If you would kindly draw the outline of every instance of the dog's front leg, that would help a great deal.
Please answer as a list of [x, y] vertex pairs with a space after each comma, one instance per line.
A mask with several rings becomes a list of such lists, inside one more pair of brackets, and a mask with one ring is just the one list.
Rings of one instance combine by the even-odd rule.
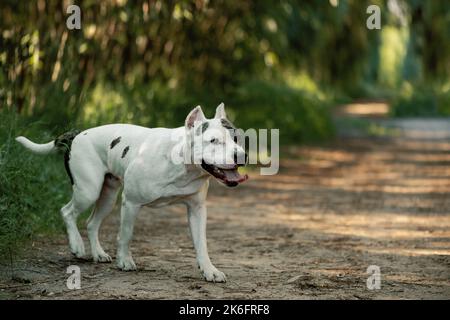
[[117, 265], [121, 270], [127, 271], [136, 270], [136, 266], [132, 258], [129, 248], [129, 243], [132, 237], [135, 219], [140, 209], [140, 206], [131, 203], [127, 201], [123, 195], [121, 214], [120, 228], [118, 236], [117, 261]]
[[188, 203], [188, 217], [192, 238], [196, 253], [198, 266], [202, 273], [204, 278], [208, 281], [217, 282], [225, 282], [226, 278], [225, 274], [217, 269], [211, 262], [207, 251], [206, 232], [207, 209], [205, 203]]

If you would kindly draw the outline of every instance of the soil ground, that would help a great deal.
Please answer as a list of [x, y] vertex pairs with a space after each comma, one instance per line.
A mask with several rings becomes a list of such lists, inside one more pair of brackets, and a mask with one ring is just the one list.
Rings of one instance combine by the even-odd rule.
[[[337, 117], [340, 127], [337, 140], [327, 147], [292, 147], [285, 150], [286, 157], [281, 162], [279, 175], [261, 177], [256, 170], [248, 182], [235, 189], [227, 189], [212, 183], [208, 199], [208, 245], [212, 262], [228, 275], [228, 282], [219, 284], [203, 282], [197, 269], [184, 208], [144, 209], [138, 217], [131, 249], [138, 267], [138, 272], [121, 272], [113, 264], [96, 264], [88, 260], [79, 260], [71, 257], [65, 236], [38, 239], [30, 251], [11, 267], [1, 265], [0, 298], [15, 299], [287, 299], [417, 299], [450, 298], [450, 121], [428, 119], [416, 120], [391, 120], [372, 112], [358, 112], [358, 106], [348, 108], [342, 108]], [[117, 212], [108, 217], [101, 231], [101, 241], [106, 251], [114, 257], [118, 220]], [[81, 269], [81, 290], [69, 290], [66, 286], [66, 267], [77, 264]], [[381, 273], [381, 289], [369, 290], [366, 284], [368, 277], [367, 268], [372, 265], [379, 266]], [[352, 129], [353, 118], [366, 121], [363, 129]], [[367, 103], [359, 106], [361, 110], [372, 110]]]

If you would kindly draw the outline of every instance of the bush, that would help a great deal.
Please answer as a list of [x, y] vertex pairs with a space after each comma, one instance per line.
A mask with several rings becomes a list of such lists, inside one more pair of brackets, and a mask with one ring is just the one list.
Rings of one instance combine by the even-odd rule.
[[398, 98], [394, 100], [391, 109], [392, 115], [398, 117], [427, 117], [450, 116], [450, 90], [445, 90], [441, 88], [419, 87], [412, 87], [408, 85], [404, 87]]
[[236, 119], [235, 124], [243, 128], [265, 128], [269, 129], [276, 128], [280, 129], [280, 138], [282, 144], [293, 143], [301, 143], [320, 142], [325, 141], [333, 136], [334, 132], [334, 128], [332, 124], [328, 106], [326, 102], [321, 101], [305, 92], [280, 83], [272, 83], [261, 81], [250, 81], [239, 88], [235, 94], [230, 96], [230, 105], [236, 113]]
[[324, 141], [332, 137], [334, 131], [329, 114], [329, 108], [323, 96], [320, 100], [314, 90], [299, 90], [282, 83], [272, 83], [265, 81], [249, 81], [228, 90], [214, 90], [206, 87], [200, 92], [186, 88], [170, 89], [155, 85], [149, 86], [100, 85], [95, 88], [85, 107], [81, 122], [93, 126], [109, 123], [120, 122], [127, 122], [152, 127], [160, 126], [175, 127], [182, 126], [189, 111], [197, 105], [201, 105], [207, 117], [213, 117], [216, 105], [224, 101], [229, 116], [237, 126], [244, 129], [251, 128], [276, 128], [280, 129], [281, 144], [304, 142], [308, 143]]
[[415, 92], [412, 96], [408, 97], [400, 97], [395, 100], [392, 106], [391, 112], [393, 116], [400, 117], [417, 117], [421, 116], [423, 117], [436, 116], [438, 112], [437, 104], [435, 96], [429, 92]]
[[450, 116], [450, 89], [446, 89], [448, 90], [442, 92], [442, 93], [437, 96], [437, 100], [438, 112], [440, 115], [446, 116]]

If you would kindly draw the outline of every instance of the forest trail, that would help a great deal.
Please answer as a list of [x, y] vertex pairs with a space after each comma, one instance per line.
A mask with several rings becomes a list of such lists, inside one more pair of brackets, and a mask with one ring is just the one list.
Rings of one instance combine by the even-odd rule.
[[[14, 263], [14, 269], [3, 265], [0, 283], [0, 298], [90, 299], [315, 299], [411, 299], [450, 298], [450, 120], [418, 119], [392, 120], [384, 117], [382, 102], [377, 106], [366, 102], [343, 107], [335, 114], [339, 129], [337, 140], [327, 147], [292, 147], [284, 151], [289, 156], [282, 160], [279, 175], [261, 176], [255, 171], [248, 182], [236, 189], [226, 189], [213, 182], [208, 199], [208, 245], [212, 262], [229, 277], [225, 284], [206, 283], [202, 280], [196, 266], [184, 208], [144, 209], [138, 217], [132, 249], [138, 272], [121, 272], [112, 264], [96, 264], [90, 261], [78, 260], [71, 256], [64, 236], [36, 240], [30, 253]], [[115, 257], [118, 214], [111, 214], [101, 231], [101, 240], [106, 251]], [[81, 269], [81, 290], [69, 290], [66, 286], [66, 267], [77, 264]], [[378, 266], [381, 272], [381, 289], [372, 291], [367, 288], [367, 267]], [[82, 231], [87, 249], [86, 233]]]

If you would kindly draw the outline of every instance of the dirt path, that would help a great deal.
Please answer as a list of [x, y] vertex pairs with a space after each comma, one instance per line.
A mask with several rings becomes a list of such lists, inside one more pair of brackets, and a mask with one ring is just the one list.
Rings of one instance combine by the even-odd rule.
[[[139, 215], [132, 248], [139, 272], [120, 272], [111, 264], [96, 264], [71, 258], [64, 237], [36, 242], [29, 256], [16, 263], [15, 279], [11, 280], [8, 268], [2, 267], [4, 277], [0, 282], [0, 298], [87, 298], [140, 298], [149, 299], [186, 298], [305, 299], [450, 298], [450, 129], [447, 121], [396, 121], [376, 119], [376, 127], [396, 129], [396, 137], [362, 137], [357, 134], [345, 135], [330, 147], [289, 148], [289, 158], [281, 162], [280, 174], [271, 177], [254, 175], [250, 181], [237, 189], [227, 189], [213, 184], [208, 201], [209, 208], [208, 237], [210, 256], [215, 265], [227, 274], [229, 281], [223, 285], [203, 282], [196, 268], [184, 210], [180, 207], [154, 210], [146, 209]], [[107, 252], [115, 254], [115, 239], [118, 228], [118, 214], [112, 214], [102, 230], [101, 238]], [[73, 264], [80, 266], [82, 275], [82, 289], [70, 291], [66, 287], [66, 267]], [[381, 271], [381, 290], [368, 290], [366, 286], [366, 271], [369, 265], [379, 266]]]

